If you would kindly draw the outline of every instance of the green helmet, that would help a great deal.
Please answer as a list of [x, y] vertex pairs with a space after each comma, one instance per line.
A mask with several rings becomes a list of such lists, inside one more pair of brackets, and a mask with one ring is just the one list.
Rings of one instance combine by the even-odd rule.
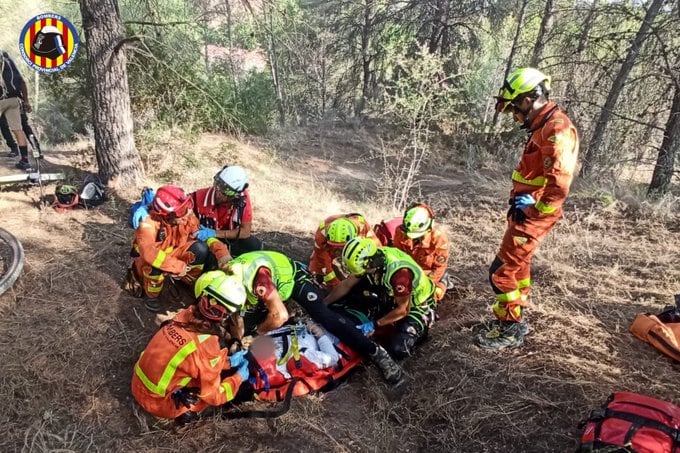
[[378, 248], [375, 242], [370, 239], [357, 237], [347, 242], [342, 251], [342, 264], [350, 273], [356, 276], [360, 276], [363, 275], [368, 267], [370, 259], [377, 253]]
[[246, 291], [240, 279], [236, 276], [232, 275], [228, 275], [221, 271], [217, 270], [204, 273], [197, 279], [194, 289], [195, 295], [199, 300], [198, 307], [200, 312], [208, 319], [219, 321], [223, 319], [228, 313], [232, 313], [238, 311], [242, 307], [246, 300]]
[[407, 209], [404, 214], [402, 228], [406, 235], [408, 237], [412, 239], [421, 237], [422, 236], [432, 229], [434, 222], [432, 210], [426, 204], [416, 204]]
[[538, 91], [539, 85], [543, 84], [543, 90], [536, 94], [549, 94], [551, 78], [535, 68], [520, 68], [509, 74], [500, 89], [497, 97], [496, 109], [500, 112], [506, 112], [512, 101], [513, 101], [522, 95]]
[[346, 218], [342, 217], [332, 221], [328, 227], [326, 236], [328, 245], [336, 247], [342, 247], [350, 240], [357, 236], [357, 228], [353, 222]]

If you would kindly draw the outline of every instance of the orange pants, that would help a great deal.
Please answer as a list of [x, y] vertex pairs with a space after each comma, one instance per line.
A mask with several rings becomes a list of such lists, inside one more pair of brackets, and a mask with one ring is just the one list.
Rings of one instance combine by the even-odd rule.
[[[134, 267], [137, 277], [142, 281], [144, 292], [148, 298], [155, 298], [159, 297], [163, 287], [165, 277], [167, 273], [158, 268], [154, 268], [141, 257], [134, 258]], [[191, 241], [173, 250], [168, 255], [185, 262], [189, 269], [185, 277], [181, 280], [188, 284], [192, 284], [201, 274], [203, 270], [203, 263], [195, 265], [193, 264], [196, 258], [194, 254], [188, 249], [197, 241]]]
[[497, 300], [493, 307], [493, 311], [498, 319], [506, 321], [520, 321], [522, 317], [522, 307], [527, 305], [531, 284], [530, 270], [531, 260], [539, 244], [551, 230], [561, 216], [561, 210], [551, 215], [543, 215], [537, 218], [527, 218], [523, 224], [518, 224], [508, 217], [508, 225], [499, 251], [489, 269], [489, 276], [491, 285], [497, 296]]

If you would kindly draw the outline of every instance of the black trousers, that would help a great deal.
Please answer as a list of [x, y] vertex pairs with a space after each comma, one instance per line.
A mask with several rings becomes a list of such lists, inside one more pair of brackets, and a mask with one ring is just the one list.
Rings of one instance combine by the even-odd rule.
[[248, 238], [232, 240], [223, 240], [228, 247], [232, 257], [236, 257], [247, 252], [263, 250], [264, 246], [263, 242], [256, 237], [251, 235]]
[[[344, 298], [331, 305], [332, 309], [352, 320], [355, 325], [378, 320], [394, 308], [393, 299], [387, 295], [385, 289], [381, 286], [370, 285], [365, 279], [352, 289], [350, 293]], [[408, 315], [395, 323], [394, 329], [387, 342], [386, 346], [391, 355], [398, 359], [412, 355], [414, 349], [417, 344], [424, 340], [433, 321], [434, 313], [427, 309], [412, 308]]]

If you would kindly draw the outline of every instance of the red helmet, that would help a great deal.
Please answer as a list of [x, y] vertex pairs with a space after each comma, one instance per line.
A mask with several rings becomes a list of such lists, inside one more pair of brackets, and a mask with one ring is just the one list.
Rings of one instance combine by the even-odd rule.
[[164, 218], [180, 218], [185, 216], [193, 207], [193, 201], [191, 197], [187, 195], [181, 188], [173, 185], [165, 185], [158, 189], [151, 205], [153, 212]]

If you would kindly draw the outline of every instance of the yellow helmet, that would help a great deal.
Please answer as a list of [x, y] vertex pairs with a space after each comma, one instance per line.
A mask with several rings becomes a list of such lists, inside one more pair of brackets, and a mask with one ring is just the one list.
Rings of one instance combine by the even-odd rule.
[[519, 68], [508, 75], [499, 91], [499, 95], [495, 97], [497, 101], [496, 108], [499, 112], [507, 112], [512, 102], [522, 95], [534, 92], [545, 95], [549, 93], [551, 78], [535, 68]]
[[346, 243], [342, 251], [342, 262], [344, 267], [351, 273], [356, 276], [364, 275], [369, 265], [370, 259], [377, 253], [378, 248], [375, 242], [370, 239], [357, 237], [352, 239]]
[[342, 247], [350, 240], [356, 237], [358, 232], [357, 228], [353, 222], [347, 218], [342, 217], [332, 221], [328, 227], [326, 237], [328, 245], [335, 247]]
[[233, 313], [237, 311], [242, 307], [246, 300], [246, 292], [241, 279], [234, 275], [228, 275], [221, 271], [217, 270], [204, 273], [197, 280], [194, 288], [195, 296], [199, 299], [198, 306], [199, 311], [208, 319], [216, 321], [220, 321], [226, 317], [229, 313]]
[[434, 224], [434, 213], [428, 205], [419, 203], [411, 206], [405, 211], [403, 219], [402, 228], [408, 238], [414, 239], [421, 237], [431, 230]]

